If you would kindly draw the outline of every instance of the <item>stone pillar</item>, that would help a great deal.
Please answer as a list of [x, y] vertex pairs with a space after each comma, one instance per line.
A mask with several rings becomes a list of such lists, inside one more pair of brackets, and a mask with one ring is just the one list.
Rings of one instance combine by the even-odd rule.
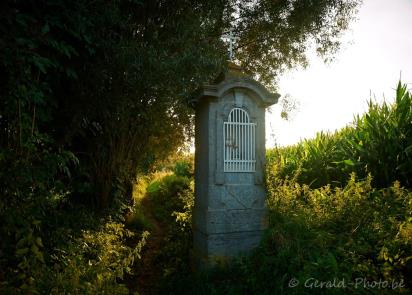
[[[240, 68], [232, 64], [227, 72], [221, 75], [214, 85], [204, 85], [194, 102], [196, 111], [195, 152], [195, 205], [193, 214], [194, 258], [197, 265], [201, 267], [212, 265], [217, 261], [226, 260], [241, 253], [246, 253], [258, 245], [267, 223], [265, 203], [266, 195], [264, 183], [265, 153], [265, 108], [277, 102], [279, 95], [268, 92], [263, 86], [243, 73]], [[241, 172], [225, 172], [224, 165], [225, 142], [223, 142], [224, 125], [228, 120], [229, 114], [235, 108], [239, 108], [249, 114], [250, 121], [255, 124], [254, 144], [256, 165], [254, 171]]]

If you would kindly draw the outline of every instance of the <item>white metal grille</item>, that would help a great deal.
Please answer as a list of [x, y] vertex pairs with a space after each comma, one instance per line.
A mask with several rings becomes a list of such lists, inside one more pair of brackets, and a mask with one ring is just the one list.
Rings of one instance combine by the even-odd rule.
[[224, 153], [224, 172], [255, 172], [256, 161], [255, 148], [255, 134], [256, 124], [250, 122], [249, 115], [246, 111], [240, 108], [233, 108], [229, 114], [227, 122], [224, 122], [223, 131]]

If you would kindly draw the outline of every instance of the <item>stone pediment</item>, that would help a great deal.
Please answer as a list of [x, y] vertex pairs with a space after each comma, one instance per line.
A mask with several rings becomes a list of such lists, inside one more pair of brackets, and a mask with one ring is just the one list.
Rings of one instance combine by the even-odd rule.
[[228, 70], [220, 75], [213, 84], [204, 84], [196, 93], [190, 103], [194, 106], [199, 103], [204, 99], [214, 99], [222, 97], [228, 90], [236, 88], [246, 89], [253, 93], [255, 98], [259, 101], [256, 102], [262, 107], [267, 107], [277, 103], [280, 96], [278, 93], [273, 93], [269, 91], [261, 84], [243, 72], [240, 67], [233, 64], [229, 64]]

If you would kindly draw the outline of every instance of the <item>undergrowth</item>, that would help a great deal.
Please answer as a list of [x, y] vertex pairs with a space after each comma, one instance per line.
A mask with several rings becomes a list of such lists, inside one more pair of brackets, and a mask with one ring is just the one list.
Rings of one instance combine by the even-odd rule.
[[[169, 272], [164, 281], [160, 279], [156, 291], [163, 294], [409, 294], [412, 288], [412, 194], [410, 185], [412, 161], [412, 98], [406, 87], [399, 83], [394, 105], [369, 103], [369, 112], [362, 116], [356, 116], [353, 125], [333, 134], [321, 133], [314, 139], [304, 141], [294, 146], [268, 151], [266, 178], [268, 197], [267, 202], [270, 224], [259, 247], [248, 256], [240, 257], [228, 265], [215, 267], [204, 272], [193, 272], [190, 268], [190, 248], [186, 247], [192, 238], [190, 234], [183, 236], [177, 245], [182, 248], [164, 247], [161, 263], [167, 260], [167, 270], [174, 258], [183, 256], [187, 264], [178, 271]], [[176, 222], [171, 224], [175, 231], [182, 227]]]

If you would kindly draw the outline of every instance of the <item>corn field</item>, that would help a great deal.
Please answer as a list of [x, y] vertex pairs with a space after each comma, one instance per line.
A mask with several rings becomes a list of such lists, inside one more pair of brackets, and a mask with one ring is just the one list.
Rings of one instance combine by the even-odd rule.
[[274, 173], [282, 179], [296, 175], [298, 183], [307, 184], [312, 188], [317, 188], [327, 184], [334, 186], [343, 186], [348, 180], [352, 172], [356, 173], [358, 177], [365, 178], [370, 174], [373, 179], [373, 185], [378, 188], [388, 187], [395, 181], [399, 181], [401, 185], [411, 189], [412, 183], [412, 96], [406, 85], [399, 82], [396, 91], [396, 98], [393, 104], [384, 103], [380, 104], [369, 100], [367, 113], [355, 116], [353, 123], [349, 126], [332, 134], [322, 132], [317, 134], [314, 139], [305, 140], [296, 145], [283, 148], [276, 148], [268, 151], [268, 174]]

